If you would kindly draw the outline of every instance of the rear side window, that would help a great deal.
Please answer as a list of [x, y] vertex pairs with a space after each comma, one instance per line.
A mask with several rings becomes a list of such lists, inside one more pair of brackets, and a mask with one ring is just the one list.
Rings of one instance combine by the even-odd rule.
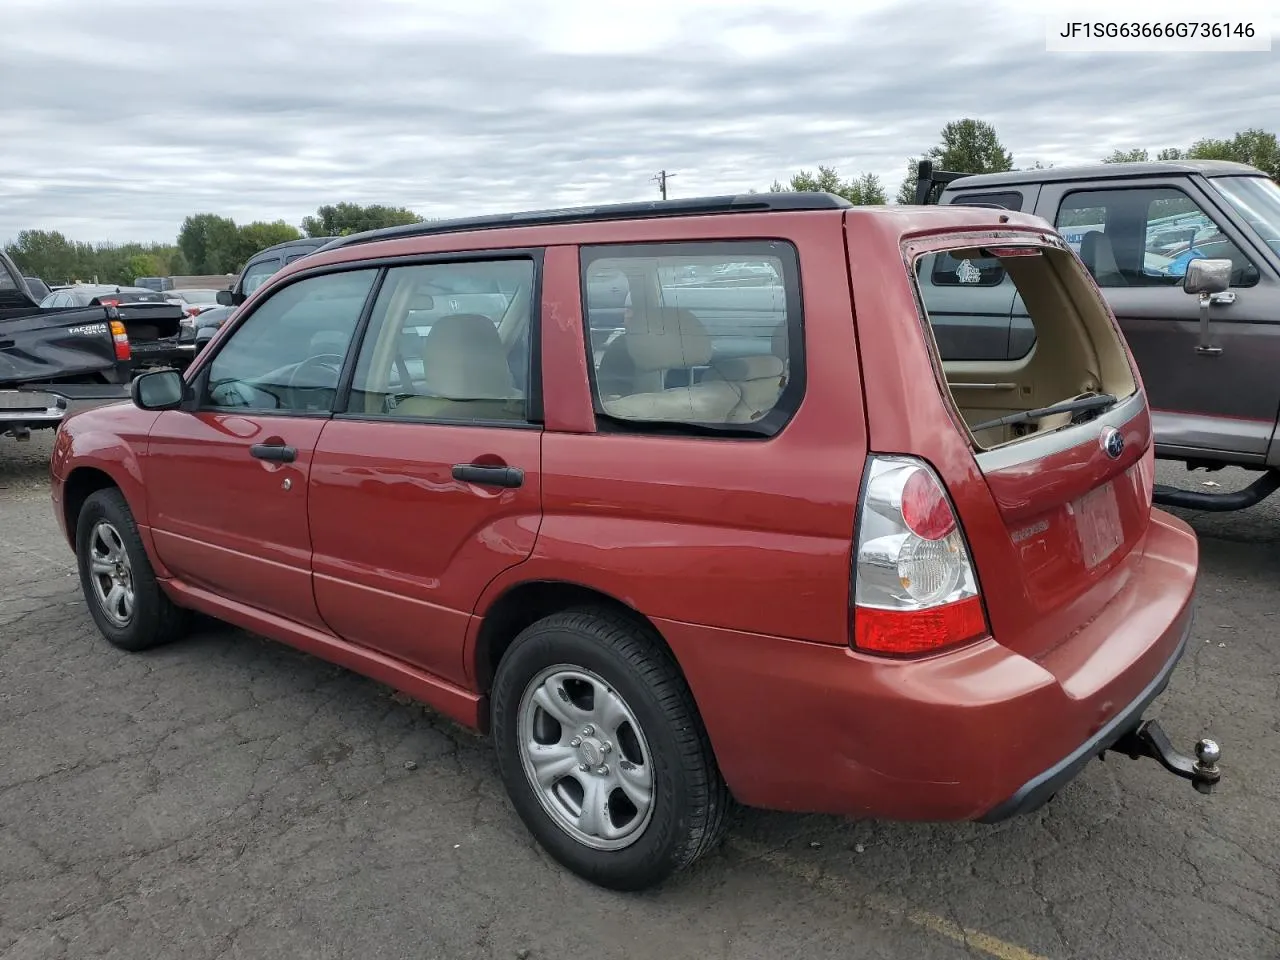
[[603, 428], [698, 435], [772, 436], [787, 423], [803, 395], [803, 336], [797, 255], [790, 243], [735, 241], [588, 247], [582, 251], [583, 289], [596, 413]]

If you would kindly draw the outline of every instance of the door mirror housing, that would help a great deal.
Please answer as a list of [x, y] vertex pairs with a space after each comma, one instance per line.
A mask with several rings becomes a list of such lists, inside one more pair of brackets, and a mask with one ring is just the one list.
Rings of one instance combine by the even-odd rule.
[[1196, 258], [1189, 261], [1183, 281], [1183, 289], [1186, 294], [1201, 296], [1225, 292], [1229, 289], [1233, 265], [1230, 259], [1218, 259]]
[[226, 306], [234, 306], [234, 299], [232, 291], [228, 290], [220, 290], [216, 292], [216, 300], [219, 305]]
[[163, 369], [144, 373], [136, 377], [130, 384], [130, 395], [134, 404], [141, 409], [152, 411], [170, 410], [179, 408], [187, 397], [187, 389], [185, 381], [180, 373], [173, 369]]

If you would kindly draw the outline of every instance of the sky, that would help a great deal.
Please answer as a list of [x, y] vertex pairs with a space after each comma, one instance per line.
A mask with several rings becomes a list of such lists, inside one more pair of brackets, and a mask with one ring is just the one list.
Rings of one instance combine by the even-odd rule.
[[1024, 0], [916, 0], [632, 0], [466, 0], [0, 0], [0, 243], [24, 229], [55, 229], [78, 241], [173, 240], [185, 215], [210, 211], [242, 221], [283, 219], [295, 225], [321, 204], [345, 201], [407, 206], [425, 216], [444, 217], [657, 197], [656, 172], [668, 170], [670, 197], [741, 192], [825, 163], [845, 176], [874, 171], [894, 195], [910, 158], [937, 143], [944, 123], [968, 116], [992, 122], [1019, 166], [1094, 161], [1118, 148], [1184, 146], [1203, 136], [1225, 137], [1249, 127], [1280, 128], [1280, 40], [1270, 53], [1047, 53], [1042, 7]]

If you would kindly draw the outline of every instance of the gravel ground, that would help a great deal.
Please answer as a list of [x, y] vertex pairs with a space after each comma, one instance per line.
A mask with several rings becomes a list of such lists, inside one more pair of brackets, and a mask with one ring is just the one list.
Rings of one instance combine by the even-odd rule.
[[[57, 533], [47, 498], [48, 434], [25, 443], [0, 440], [0, 541], [7, 561], [0, 577], [0, 954], [3, 958], [521, 958], [894, 958], [1078, 958], [1259, 960], [1280, 957], [1280, 653], [1273, 639], [1280, 600], [1280, 497], [1247, 512], [1188, 516], [1201, 535], [1203, 559], [1197, 636], [1156, 712], [1183, 747], [1203, 732], [1223, 743], [1225, 782], [1207, 799], [1146, 762], [1097, 762], [1043, 811], [999, 826], [891, 824], [741, 811], [724, 846], [687, 875], [656, 892], [624, 897], [592, 888], [558, 869], [535, 847], [505, 800], [488, 744], [370, 681], [260, 638], [207, 622], [187, 641], [146, 655], [126, 656], [99, 639], [82, 603], [70, 553]], [[1208, 476], [1162, 467], [1161, 481], [1197, 488], [1208, 478], [1228, 489], [1250, 479], [1238, 470]]]

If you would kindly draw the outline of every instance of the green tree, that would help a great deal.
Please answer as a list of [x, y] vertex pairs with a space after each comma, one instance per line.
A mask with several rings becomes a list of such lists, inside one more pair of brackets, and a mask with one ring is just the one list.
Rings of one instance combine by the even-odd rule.
[[78, 269], [78, 252], [75, 245], [58, 231], [24, 230], [19, 233], [16, 241], [6, 246], [6, 252], [25, 275], [37, 276], [49, 282], [66, 282]]
[[1108, 163], [1144, 162], [1149, 160], [1149, 152], [1145, 149], [1137, 148], [1128, 151], [1116, 150], [1111, 153], [1108, 157], [1103, 158], [1102, 162]]
[[281, 219], [270, 223], [259, 221], [239, 226], [237, 232], [234, 259], [234, 264], [225, 272], [238, 272], [251, 257], [258, 252], [273, 245], [291, 240], [299, 239], [301, 235], [296, 228]]
[[[1013, 170], [1013, 157], [1001, 142], [993, 125], [981, 120], [966, 118], [946, 124], [941, 132], [941, 142], [927, 151], [925, 157], [933, 161], [935, 167], [944, 170], [976, 174]], [[918, 177], [918, 165], [921, 158], [910, 158], [907, 165], [907, 174], [897, 196], [897, 203], [913, 205]]]
[[219, 274], [233, 272], [239, 252], [239, 240], [237, 227], [232, 219], [209, 213], [190, 215], [184, 220], [178, 236], [177, 243], [185, 258], [190, 269], [197, 274]]
[[1202, 139], [1195, 142], [1187, 152], [1187, 158], [1226, 160], [1253, 165], [1275, 179], [1280, 179], [1280, 145], [1275, 134], [1254, 127], [1235, 134], [1231, 139]]
[[856, 205], [880, 205], [887, 201], [880, 179], [874, 173], [866, 173], [848, 180], [843, 180], [834, 168], [820, 165], [816, 175], [804, 169], [792, 176], [785, 186], [776, 179], [770, 188], [770, 192], [813, 191], [830, 193], [844, 197]]
[[305, 217], [301, 225], [303, 233], [309, 237], [342, 236], [379, 228], [422, 222], [424, 218], [405, 207], [393, 207], [377, 204], [366, 206], [344, 202], [333, 205], [325, 205], [318, 208], [315, 215]]
[[135, 279], [139, 277], [160, 276], [161, 267], [156, 256], [146, 253], [139, 253], [128, 256], [125, 265], [129, 283], [133, 283]]

